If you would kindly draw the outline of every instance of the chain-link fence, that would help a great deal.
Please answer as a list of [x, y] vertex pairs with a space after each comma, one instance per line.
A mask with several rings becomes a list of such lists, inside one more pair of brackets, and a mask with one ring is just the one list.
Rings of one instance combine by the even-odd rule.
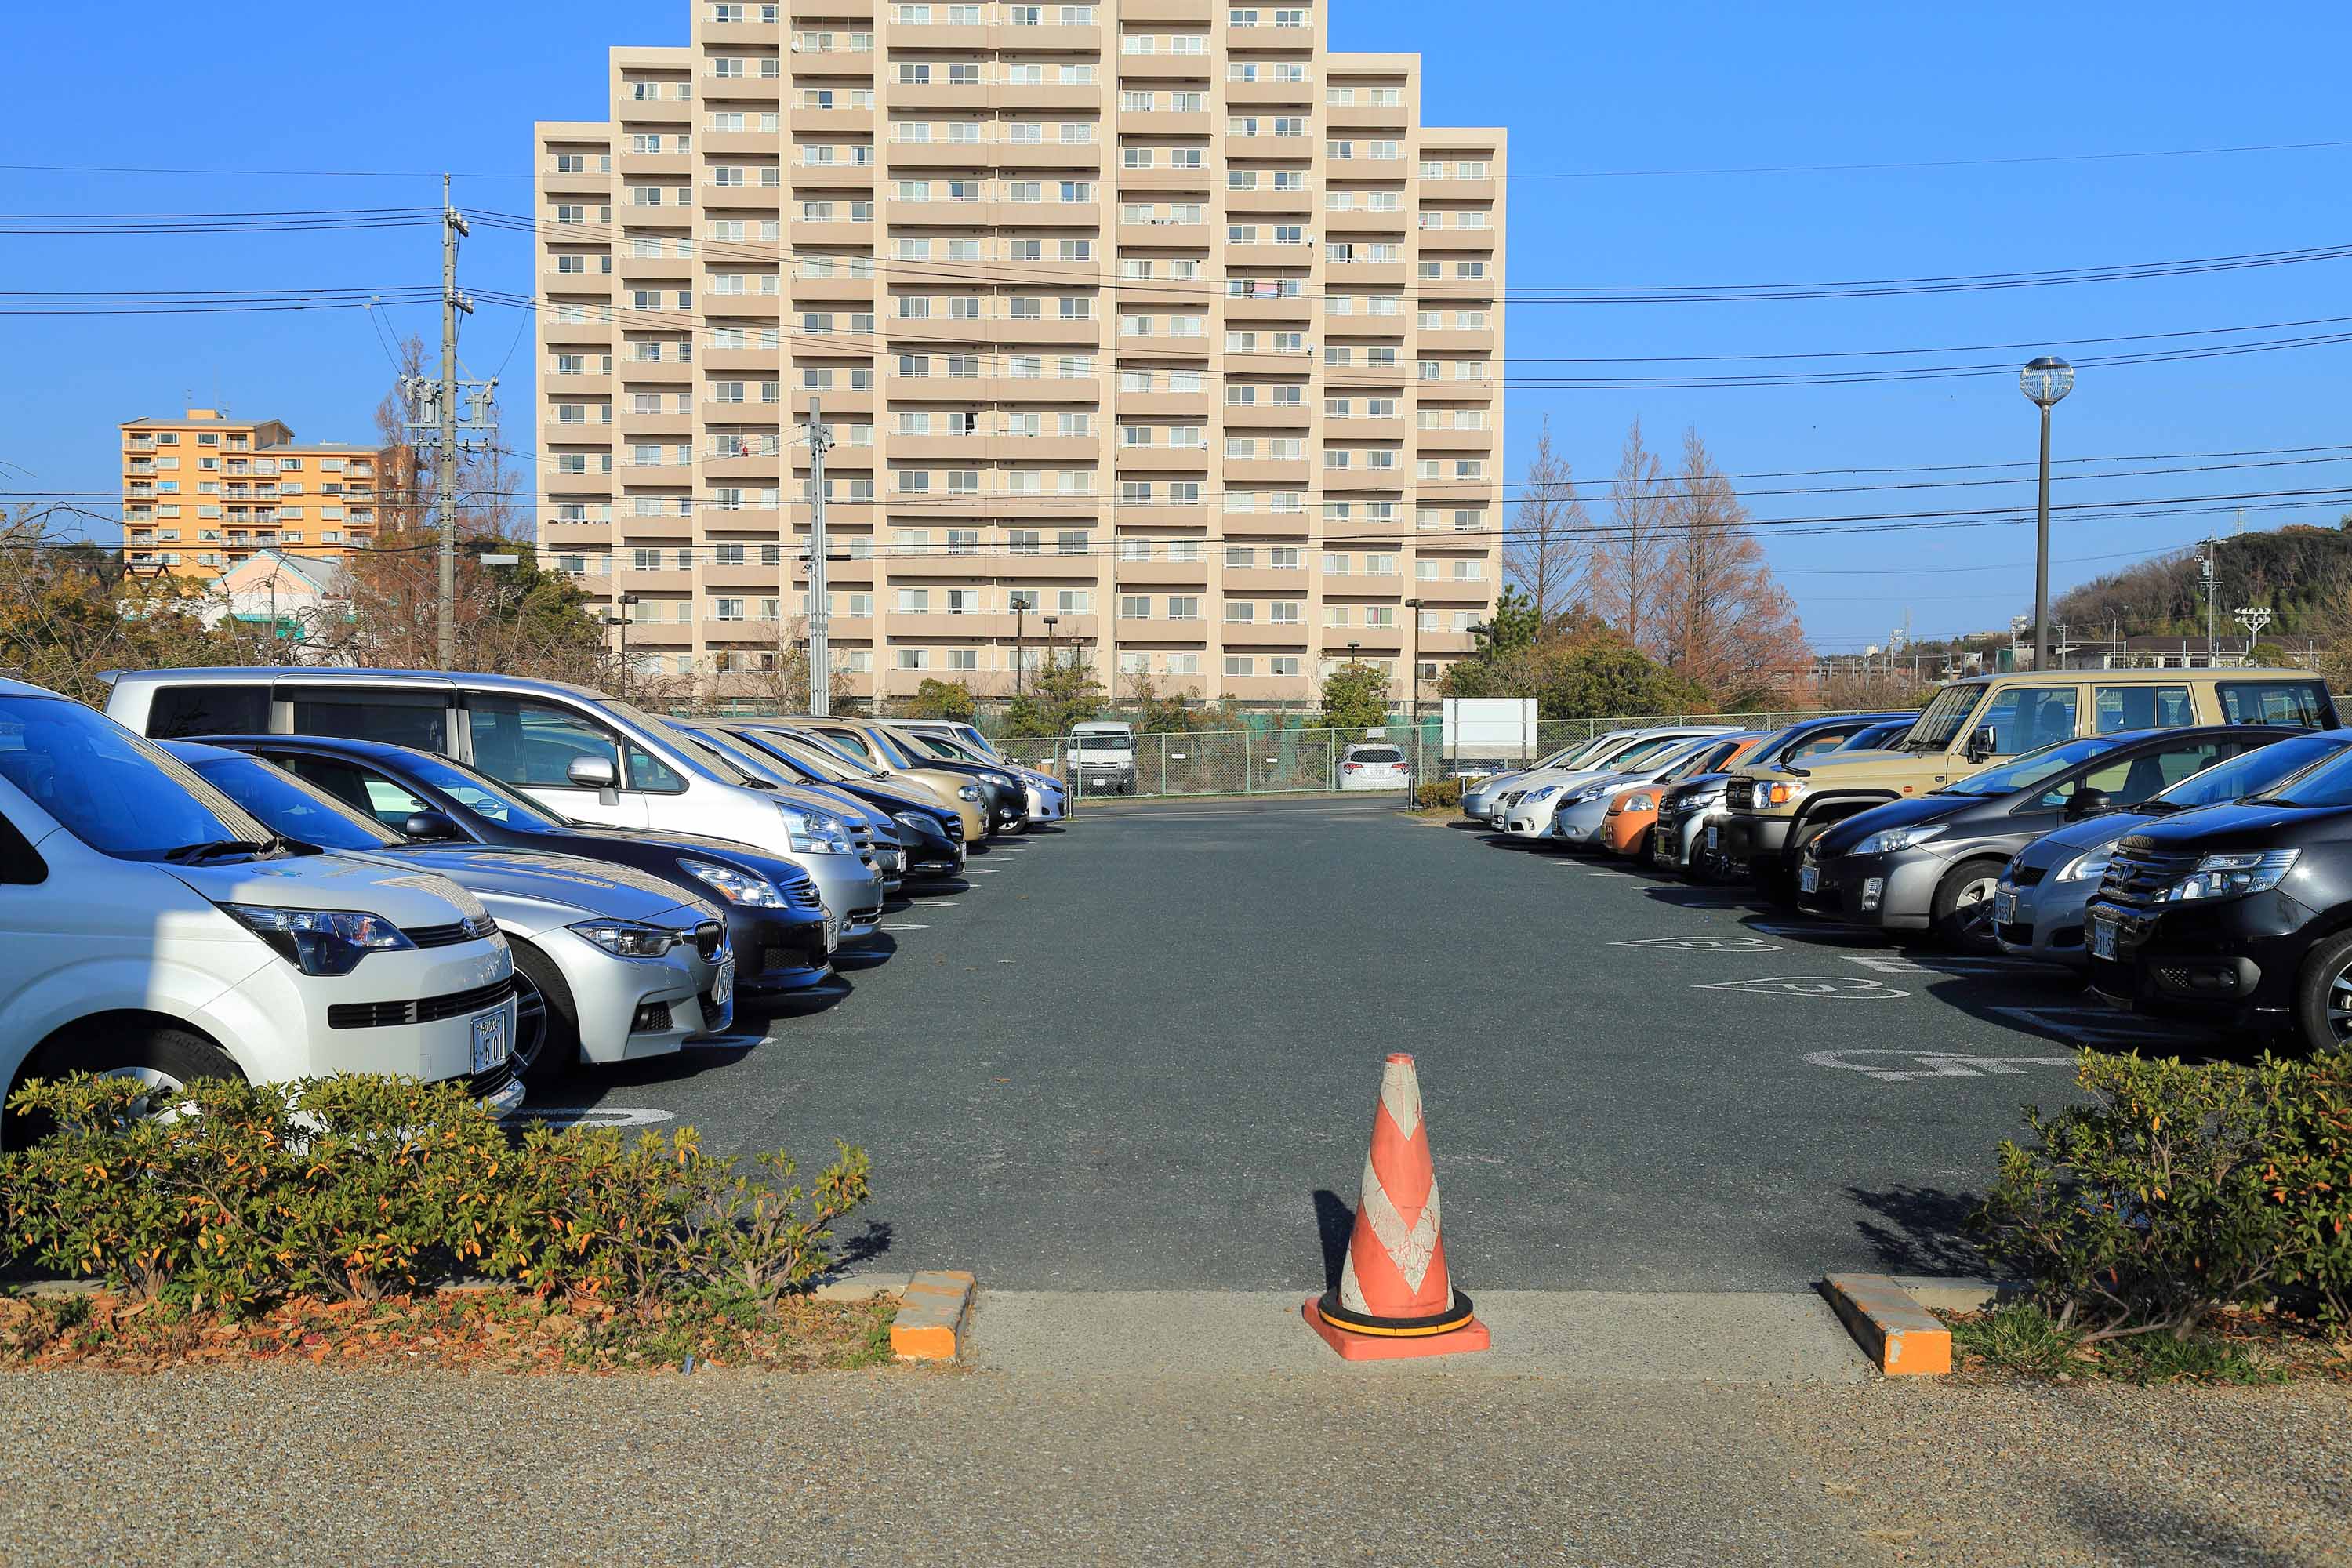
[[[1110, 794], [1151, 796], [1295, 794], [1366, 789], [1401, 793], [1415, 784], [1517, 767], [1610, 730], [1685, 724], [1767, 731], [1843, 709], [1740, 714], [1683, 714], [1543, 721], [1525, 744], [1505, 750], [1446, 748], [1437, 716], [1427, 715], [1418, 726], [1401, 718], [1375, 730], [1286, 727], [1278, 722], [1241, 730], [1138, 734], [1133, 739], [1131, 774], [1123, 765], [1108, 791], [1097, 776], [1085, 779], [1079, 796]], [[992, 743], [1008, 761], [1073, 778], [1072, 737], [996, 737]], [[1096, 736], [1087, 742], [1088, 773], [1118, 756]], [[1403, 775], [1381, 765], [1391, 754], [1402, 761]], [[1351, 748], [1369, 748], [1357, 753], [1358, 769], [1349, 770]]]

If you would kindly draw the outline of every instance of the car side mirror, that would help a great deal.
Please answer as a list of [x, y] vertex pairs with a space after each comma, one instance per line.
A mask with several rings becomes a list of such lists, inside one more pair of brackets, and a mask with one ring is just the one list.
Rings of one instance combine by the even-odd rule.
[[2069, 800], [2064, 814], [2067, 819], [2072, 820], [2103, 814], [2115, 809], [2115, 803], [2107, 793], [2095, 789], [2078, 788]]
[[411, 840], [431, 842], [445, 842], [461, 839], [464, 836], [455, 820], [442, 811], [427, 809], [412, 813], [403, 821], [401, 832]]
[[1968, 742], [1965, 754], [1968, 762], [1972, 764], [1982, 763], [1994, 754], [1997, 742], [1996, 731], [1991, 725], [1980, 727], [1972, 732]]
[[615, 788], [617, 780], [616, 772], [611, 758], [581, 756], [572, 759], [567, 767], [567, 778], [574, 785], [603, 790]]

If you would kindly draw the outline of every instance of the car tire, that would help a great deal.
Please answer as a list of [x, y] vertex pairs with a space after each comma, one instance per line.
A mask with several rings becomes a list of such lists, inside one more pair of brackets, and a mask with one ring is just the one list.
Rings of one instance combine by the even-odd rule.
[[[10, 1096], [25, 1080], [36, 1078], [55, 1079], [77, 1072], [138, 1074], [165, 1089], [205, 1079], [243, 1080], [246, 1075], [230, 1056], [203, 1036], [184, 1027], [121, 1021], [47, 1042], [29, 1055], [10, 1087]], [[0, 1139], [9, 1150], [24, 1148], [49, 1131], [47, 1117], [25, 1116], [12, 1110], [0, 1116]]]
[[580, 1038], [576, 1002], [557, 965], [542, 952], [526, 942], [510, 939], [516, 983], [516, 1029], [509, 1058], [518, 1076], [529, 1084], [544, 1083], [578, 1059]]
[[1969, 953], [1991, 953], [1999, 951], [1991, 931], [1991, 902], [2005, 861], [1999, 858], [1981, 858], [1965, 861], [1946, 874], [1937, 886], [1931, 910], [1933, 937], [1943, 946]]
[[2332, 1009], [2352, 1013], [2352, 931], [2343, 931], [2316, 944], [2305, 959], [2296, 990], [2294, 1034], [2298, 1044], [2312, 1053], [2339, 1049], [2352, 1043], [2352, 1016], [2340, 1019], [2330, 1017]]

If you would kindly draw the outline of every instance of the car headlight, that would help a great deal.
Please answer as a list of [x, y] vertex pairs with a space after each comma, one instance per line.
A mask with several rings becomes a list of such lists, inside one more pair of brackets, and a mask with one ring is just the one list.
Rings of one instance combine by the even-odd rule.
[[1947, 829], [1941, 825], [1928, 825], [1885, 830], [1870, 835], [1855, 846], [1852, 853], [1857, 856], [1874, 856], [1894, 853], [1930, 840], [1942, 835]]
[[976, 785], [967, 784], [959, 787], [956, 792], [958, 799], [968, 802], [976, 802], [982, 798], [982, 792]]
[[787, 829], [789, 847], [795, 853], [812, 853], [853, 854], [854, 848], [848, 829], [839, 819], [824, 814], [803, 810], [778, 801], [777, 805]]
[[896, 823], [919, 836], [939, 837], [940, 833], [940, 827], [913, 813], [897, 813], [893, 819]]
[[394, 923], [377, 913], [357, 910], [322, 910], [225, 903], [217, 906], [308, 975], [347, 975], [371, 952], [412, 949], [415, 943]]
[[2193, 872], [2173, 884], [2165, 894], [2166, 902], [2237, 898], [2270, 890], [2277, 887], [2297, 861], [2299, 849], [2278, 850], [2205, 856]]
[[789, 907], [789, 901], [772, 882], [736, 868], [695, 859], [682, 859], [678, 865], [732, 903], [772, 909]]
[[2066, 863], [2057, 873], [2055, 879], [2059, 881], [2073, 881], [2102, 879], [2109, 867], [2112, 850], [2110, 846], [2087, 851]]
[[1625, 802], [1623, 809], [1630, 812], [1655, 811], [1657, 805], [1657, 798], [1654, 794], [1643, 793], [1633, 795]]
[[1601, 798], [1612, 793], [1615, 786], [1606, 784], [1583, 785], [1563, 798], [1562, 804], [1581, 804]]
[[1535, 801], [1546, 799], [1558, 792], [1560, 786], [1554, 784], [1545, 784], [1526, 792], [1522, 797], [1525, 801]]
[[989, 773], [979, 775], [991, 784], [1002, 788], [1010, 789], [1015, 787], [1015, 782], [1011, 776], [999, 773]]
[[574, 924], [569, 928], [604, 950], [617, 956], [636, 959], [657, 958], [666, 955], [679, 939], [675, 931], [638, 922], [615, 921], [591, 921]]
[[1797, 781], [1759, 781], [1754, 787], [1753, 801], [1757, 808], [1771, 808], [1793, 804], [1808, 793], [1808, 785]]

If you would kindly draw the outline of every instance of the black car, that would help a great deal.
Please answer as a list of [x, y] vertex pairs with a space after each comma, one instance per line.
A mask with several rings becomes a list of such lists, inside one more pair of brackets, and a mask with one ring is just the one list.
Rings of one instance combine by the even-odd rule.
[[206, 743], [264, 757], [413, 840], [555, 850], [633, 868], [661, 879], [723, 910], [738, 965], [738, 992], [775, 993], [804, 989], [827, 978], [838, 933], [829, 926], [817, 889], [800, 868], [732, 841], [659, 831], [589, 826], [562, 818], [488, 776], [438, 754], [373, 742], [309, 736], [206, 735]]
[[2126, 1007], [2295, 1039], [2313, 1050], [2352, 1045], [2352, 752], [2255, 795], [2147, 824], [2118, 841], [2086, 918], [2091, 986], [2103, 996]]
[[2068, 823], [2111, 809], [2137, 805], [2171, 784], [2249, 750], [2310, 731], [2298, 728], [2236, 725], [2149, 730], [2082, 738], [2053, 744], [1911, 799], [1890, 802], [1835, 822], [1806, 844], [1797, 871], [1799, 907], [1840, 920], [1890, 931], [1928, 931], [1953, 945], [1990, 950], [1992, 899], [2006, 862], [2032, 840]]
[[778, 743], [775, 731], [715, 721], [706, 726], [767, 758], [791, 776], [809, 784], [846, 794], [892, 820], [905, 853], [905, 874], [910, 878], [950, 879], [961, 876], [966, 858], [961, 816], [937, 809], [905, 793], [858, 776], [846, 762], [827, 773]]

